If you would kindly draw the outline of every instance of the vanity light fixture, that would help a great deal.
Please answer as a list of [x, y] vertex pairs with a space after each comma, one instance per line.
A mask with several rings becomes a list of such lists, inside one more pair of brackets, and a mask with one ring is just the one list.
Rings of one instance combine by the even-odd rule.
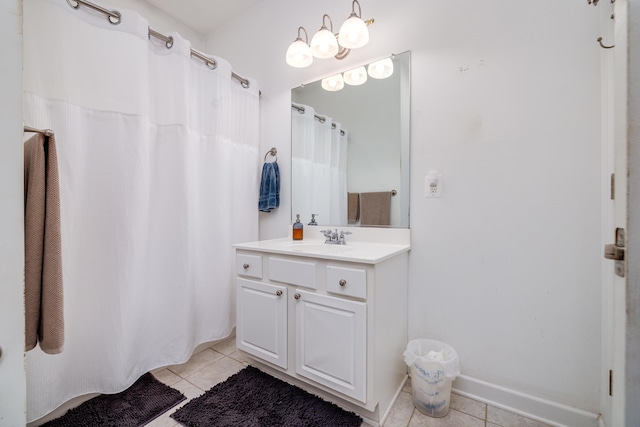
[[[326, 59], [335, 56], [339, 50], [338, 43], [334, 34], [333, 33], [333, 27], [331, 18], [326, 14], [324, 14], [322, 27], [320, 29], [313, 37], [310, 45], [311, 51], [314, 57]], [[325, 18], [328, 18], [331, 26], [331, 31], [325, 26]]]
[[[339, 34], [334, 34], [332, 20], [328, 14], [323, 15], [321, 29], [312, 37], [310, 45], [308, 42], [308, 36], [304, 27], [299, 27], [298, 32], [298, 36], [295, 41], [291, 44], [287, 50], [286, 58], [287, 64], [297, 68], [301, 68], [311, 65], [313, 60], [310, 56], [318, 58], [327, 58], [334, 57], [337, 59], [344, 59], [349, 53], [351, 49], [362, 47], [368, 43], [369, 39], [369, 34], [367, 26], [374, 23], [374, 19], [363, 21], [361, 17], [361, 7], [358, 0], [352, 0], [352, 12], [348, 19], [342, 24]], [[301, 29], [305, 32], [306, 41], [302, 40], [300, 34]], [[329, 21], [329, 28], [327, 28], [326, 23], [327, 18]], [[355, 12], [356, 3], [358, 7], [358, 13]]]
[[368, 65], [367, 70], [370, 77], [377, 79], [383, 79], [388, 77], [392, 75], [394, 70], [393, 63], [391, 58], [387, 58], [374, 62]]
[[[365, 46], [369, 40], [369, 34], [366, 23], [361, 19], [361, 7], [358, 0], [353, 0], [352, 5], [352, 12], [348, 19], [341, 26], [338, 38], [339, 45], [349, 49], [359, 48]], [[355, 5], [358, 4], [359, 14], [355, 14]]]
[[347, 84], [355, 86], [363, 84], [367, 81], [367, 72], [364, 66], [360, 66], [360, 67], [344, 72], [344, 80]]
[[[286, 55], [286, 61], [288, 65], [298, 68], [303, 68], [309, 66], [313, 61], [313, 56], [310, 48], [308, 44], [308, 35], [304, 27], [299, 27], [298, 32], [298, 36], [294, 42], [288, 47]], [[304, 31], [306, 41], [301, 40], [300, 30]]]
[[345, 84], [342, 74], [338, 74], [333, 76], [322, 79], [321, 84], [322, 88], [328, 91], [338, 91], [344, 88], [344, 82]]

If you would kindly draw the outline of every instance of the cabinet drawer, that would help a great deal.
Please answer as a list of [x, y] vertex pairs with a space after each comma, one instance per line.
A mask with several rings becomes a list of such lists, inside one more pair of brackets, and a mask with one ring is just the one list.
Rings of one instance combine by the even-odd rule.
[[291, 284], [313, 289], [317, 289], [316, 278], [317, 267], [315, 262], [294, 261], [294, 260], [272, 257], [268, 259], [269, 265], [269, 279], [275, 281]]
[[262, 257], [259, 255], [237, 254], [236, 257], [236, 273], [240, 275], [257, 278], [262, 278]]
[[366, 270], [362, 269], [341, 267], [329, 265], [326, 268], [327, 291], [332, 293], [366, 299]]

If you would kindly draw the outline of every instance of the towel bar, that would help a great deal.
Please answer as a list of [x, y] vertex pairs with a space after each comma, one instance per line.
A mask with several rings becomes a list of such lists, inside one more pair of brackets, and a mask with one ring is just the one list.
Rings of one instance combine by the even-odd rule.
[[54, 131], [50, 129], [39, 129], [24, 125], [24, 132], [39, 133], [40, 133], [46, 136], [50, 136], [54, 135]]

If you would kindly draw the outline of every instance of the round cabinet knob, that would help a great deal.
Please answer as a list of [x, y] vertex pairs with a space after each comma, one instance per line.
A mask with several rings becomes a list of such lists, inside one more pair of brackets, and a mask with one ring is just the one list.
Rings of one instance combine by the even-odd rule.
[[297, 300], [298, 300], [302, 297], [301, 296], [299, 293], [295, 293], [297, 294], [294, 294], [294, 298]]
[[283, 292], [281, 291], [283, 290], [277, 290], [276, 294], [277, 296], [281, 296]]
[[339, 285], [342, 287], [346, 286], [347, 282], [345, 279], [341, 279], [339, 282]]
[[246, 270], [250, 267], [250, 265], [246, 263], [244, 264], [243, 265], [243, 269]]

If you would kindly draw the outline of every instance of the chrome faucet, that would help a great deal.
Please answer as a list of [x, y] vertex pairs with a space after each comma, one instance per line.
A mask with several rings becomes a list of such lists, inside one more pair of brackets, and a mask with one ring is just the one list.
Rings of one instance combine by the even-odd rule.
[[346, 245], [345, 235], [349, 235], [353, 233], [350, 232], [341, 230], [338, 239], [338, 243], [336, 244], [342, 245]]
[[[333, 232], [329, 229], [325, 229], [327, 230], [323, 230], [319, 231], [325, 236], [325, 244], [334, 244], [334, 236]], [[336, 231], [336, 237], [337, 235], [337, 229]]]
[[341, 230], [339, 233], [337, 229], [333, 230], [328, 229], [326, 230], [321, 230], [321, 232], [325, 237], [325, 244], [346, 245], [345, 235], [349, 235], [353, 233]]

